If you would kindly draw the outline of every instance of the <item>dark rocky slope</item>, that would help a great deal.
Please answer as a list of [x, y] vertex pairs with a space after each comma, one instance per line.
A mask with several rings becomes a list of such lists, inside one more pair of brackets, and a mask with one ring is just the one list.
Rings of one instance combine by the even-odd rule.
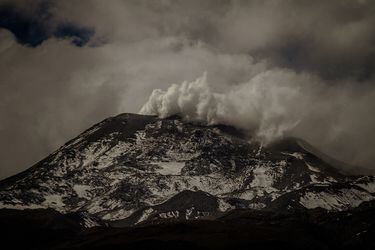
[[287, 138], [266, 146], [231, 127], [219, 125], [210, 126], [182, 121], [178, 116], [162, 119], [156, 117], [131, 114], [124, 114], [102, 121], [67, 143], [49, 156], [24, 172], [4, 180], [0, 181], [0, 220], [5, 240], [28, 249], [74, 249], [143, 248], [164, 249], [180, 247], [209, 249], [273, 247], [334, 249], [361, 247], [371, 249], [373, 245], [371, 238], [374, 232], [374, 204], [375, 180], [374, 176], [351, 176], [336, 170], [339, 163], [331, 160], [306, 143], [296, 138]]

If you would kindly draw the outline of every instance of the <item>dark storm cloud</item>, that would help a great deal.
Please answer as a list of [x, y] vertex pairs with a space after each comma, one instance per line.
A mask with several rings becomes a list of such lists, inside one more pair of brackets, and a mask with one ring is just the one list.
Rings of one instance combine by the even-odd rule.
[[35, 47], [39, 45], [44, 41], [52, 37], [61, 38], [70, 38], [72, 43], [78, 46], [82, 46], [86, 44], [94, 34], [94, 30], [90, 28], [78, 27], [71, 23], [54, 23], [53, 16], [50, 12], [50, 4], [47, 2], [40, 2], [31, 13], [16, 5], [6, 2], [0, 5], [0, 27], [11, 31], [14, 35], [19, 43]]
[[[257, 1], [184, 1], [111, 0], [53, 1], [0, 0], [0, 76], [0, 178], [19, 171], [35, 162], [90, 125], [108, 116], [121, 112], [137, 112], [155, 88], [167, 90], [172, 83], [191, 82], [206, 71], [208, 86], [203, 84], [206, 95], [201, 101], [212, 95], [226, 105], [219, 117], [222, 121], [242, 127], [265, 128], [266, 134], [270, 131], [304, 138], [331, 155], [354, 164], [373, 168], [375, 141], [373, 110], [375, 97], [374, 77], [375, 39], [375, 2], [350, 0], [330, 1]], [[252, 105], [260, 108], [262, 114], [246, 112], [250, 96]], [[227, 116], [224, 111], [235, 107], [238, 117]], [[200, 102], [192, 101], [185, 106], [190, 108]]]

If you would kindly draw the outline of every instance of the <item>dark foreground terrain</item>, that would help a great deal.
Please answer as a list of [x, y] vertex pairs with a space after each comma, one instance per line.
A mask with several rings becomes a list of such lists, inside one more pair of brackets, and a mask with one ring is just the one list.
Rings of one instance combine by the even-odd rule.
[[13, 249], [171, 249], [375, 249], [375, 213], [373, 202], [366, 202], [350, 212], [328, 212], [322, 209], [278, 213], [267, 211], [243, 210], [234, 210], [215, 220], [165, 221], [155, 224], [150, 223], [135, 227], [115, 228], [104, 225], [87, 229], [80, 225], [81, 219], [78, 214], [69, 214], [63, 215], [51, 209], [18, 210], [0, 209], [0, 219], [3, 243]]

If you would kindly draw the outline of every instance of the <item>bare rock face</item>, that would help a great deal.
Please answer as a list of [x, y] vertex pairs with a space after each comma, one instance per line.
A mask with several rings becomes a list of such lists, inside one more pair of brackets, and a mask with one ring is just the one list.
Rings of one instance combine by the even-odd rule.
[[152, 116], [129, 114], [123, 114], [107, 119], [93, 126], [26, 171], [0, 182], [0, 208], [17, 209], [33, 209], [52, 208], [64, 214], [79, 213], [89, 218], [86, 227], [95, 226], [97, 218], [117, 226], [126, 225], [135, 225], [166, 220], [214, 219], [232, 210], [243, 209], [299, 211], [320, 208], [331, 211], [343, 211], [353, 209], [363, 203], [374, 199], [375, 185], [375, 178], [370, 176], [350, 176], [342, 174], [308, 144], [298, 139], [289, 138], [270, 145], [264, 146], [231, 127], [223, 126], [205, 126], [201, 124], [184, 122], [178, 116], [162, 119]]

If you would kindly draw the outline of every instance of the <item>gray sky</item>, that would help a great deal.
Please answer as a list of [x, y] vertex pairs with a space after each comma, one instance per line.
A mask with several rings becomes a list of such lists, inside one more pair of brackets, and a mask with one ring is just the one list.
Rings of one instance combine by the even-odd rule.
[[[221, 115], [221, 121], [244, 128], [257, 129], [262, 126], [277, 128], [298, 121], [296, 125], [289, 128], [282, 134], [297, 136], [307, 140], [325, 152], [344, 161], [374, 169], [375, 151], [374, 115], [375, 99], [375, 2], [362, 0], [314, 1], [229, 1], [178, 1], [110, 0], [54, 1], [0, 0], [0, 178], [4, 178], [27, 168], [91, 125], [109, 116], [124, 112], [138, 112], [154, 89], [167, 90], [171, 84], [194, 80], [207, 72], [210, 93], [225, 95], [244, 102], [233, 104], [227, 96], [224, 103], [226, 112], [233, 106], [237, 110], [247, 110], [248, 99], [263, 115], [240, 111], [237, 116]], [[253, 86], [261, 86], [261, 92], [253, 91]], [[273, 96], [277, 97], [278, 102], [266, 101]], [[246, 93], [238, 99], [237, 92]], [[266, 95], [266, 100], [258, 95]], [[238, 120], [240, 116], [247, 119]]]

